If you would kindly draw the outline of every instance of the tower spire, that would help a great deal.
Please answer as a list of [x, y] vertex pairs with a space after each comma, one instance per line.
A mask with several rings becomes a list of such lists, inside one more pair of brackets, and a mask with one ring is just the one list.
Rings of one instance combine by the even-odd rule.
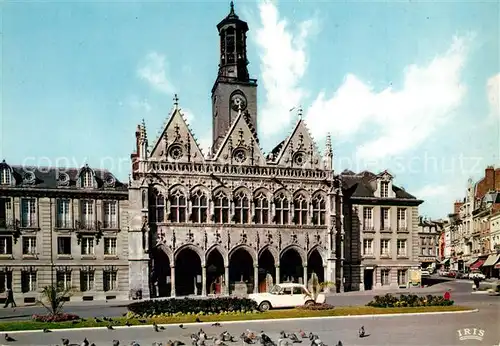
[[332, 134], [328, 133], [326, 139], [325, 146], [325, 150], [323, 156], [324, 169], [329, 170], [333, 170], [333, 151], [332, 146], [331, 135]]
[[174, 106], [177, 111], [179, 104], [179, 99], [177, 94], [175, 94], [173, 99], [174, 103]]
[[234, 2], [232, 1], [230, 1], [230, 11], [229, 16], [233, 16], [235, 15], [234, 6]]

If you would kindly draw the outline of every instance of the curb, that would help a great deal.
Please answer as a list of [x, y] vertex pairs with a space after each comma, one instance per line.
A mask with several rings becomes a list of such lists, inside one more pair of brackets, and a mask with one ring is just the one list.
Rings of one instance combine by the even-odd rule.
[[[317, 320], [323, 320], [348, 319], [365, 318], [388, 317], [418, 316], [425, 315], [461, 314], [470, 313], [475, 313], [479, 311], [479, 309], [470, 309], [472, 310], [435, 312], [411, 313], [374, 314], [368, 315], [327, 316], [317, 317], [290, 318], [274, 319], [245, 320], [233, 321], [218, 321], [219, 323], [224, 324], [260, 323], [265, 323], [288, 322], [310, 320], [312, 321]], [[84, 327], [80, 328], [67, 328], [50, 330], [54, 332], [91, 331], [92, 330], [106, 330], [108, 327]], [[23, 331], [3, 331], [0, 333], [6, 333], [10, 335], [32, 333], [42, 333], [44, 330], [27, 330]], [[138, 328], [152, 328], [150, 324], [145, 324], [143, 325], [133, 325], [129, 327], [125, 326], [112, 326], [116, 330]], [[196, 323], [198, 322], [183, 323], [184, 326], [188, 327], [193, 325], [200, 326], [211, 326], [215, 321], [207, 322]], [[172, 327], [178, 328], [178, 324], [158, 324], [158, 326], [163, 326], [167, 328]]]

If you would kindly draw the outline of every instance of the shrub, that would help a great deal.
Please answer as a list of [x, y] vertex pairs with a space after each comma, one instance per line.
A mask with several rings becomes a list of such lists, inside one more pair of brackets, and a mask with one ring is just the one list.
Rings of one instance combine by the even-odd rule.
[[329, 310], [334, 309], [334, 306], [326, 303], [321, 304], [319, 303], [317, 304], [305, 305], [298, 308], [305, 310], [311, 310], [315, 311], [320, 310]]
[[60, 322], [71, 321], [81, 319], [78, 315], [66, 313], [60, 313], [60, 314], [38, 315], [36, 315], [36, 314], [32, 316], [32, 320], [38, 322]]
[[383, 296], [375, 296], [373, 300], [368, 303], [367, 306], [384, 308], [391, 307], [412, 307], [435, 306], [450, 306], [454, 304], [453, 301], [444, 299], [444, 297], [440, 296], [427, 295], [426, 297], [415, 295], [401, 295], [397, 297], [390, 294], [387, 294]]
[[237, 311], [242, 312], [251, 312], [257, 310], [257, 303], [253, 300], [247, 298], [227, 297], [221, 297], [223, 298], [203, 299], [194, 299], [190, 298], [178, 299], [152, 300], [130, 303], [127, 310], [139, 315], [148, 315], [171, 314], [180, 313], [187, 314], [210, 313], [214, 314]]

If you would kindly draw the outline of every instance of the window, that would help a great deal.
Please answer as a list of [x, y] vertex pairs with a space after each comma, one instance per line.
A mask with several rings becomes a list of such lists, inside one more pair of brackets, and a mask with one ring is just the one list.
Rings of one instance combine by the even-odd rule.
[[36, 243], [36, 237], [32, 236], [24, 236], [22, 239], [23, 248], [22, 246], [23, 255], [31, 255], [33, 256], [37, 254]]
[[398, 229], [405, 230], [407, 229], [406, 213], [406, 209], [402, 208], [398, 208], [397, 212], [398, 228]]
[[406, 285], [407, 283], [407, 270], [405, 269], [401, 269], [399, 270], [398, 271], [398, 285]]
[[312, 202], [313, 214], [312, 221], [314, 225], [325, 225], [326, 223], [326, 203], [324, 198], [320, 195], [319, 195], [314, 198], [313, 198]]
[[278, 224], [283, 224], [281, 225], [288, 224], [289, 222], [289, 202], [284, 193], [280, 193], [275, 199], [274, 201], [275, 205], [275, 210], [276, 214], [275, 216], [277, 225]]
[[0, 169], [0, 184], [5, 185], [10, 185], [11, 183], [11, 176], [10, 171], [8, 168], [4, 167]]
[[421, 245], [427, 245], [427, 239], [424, 237], [419, 238], [421, 239]]
[[365, 230], [373, 230], [373, 209], [370, 207], [364, 207], [363, 210], [363, 226]]
[[93, 187], [93, 179], [92, 172], [89, 170], [85, 170], [82, 174], [81, 178], [82, 180], [82, 187], [87, 188]]
[[94, 255], [94, 239], [91, 237], [82, 237], [81, 242], [81, 254], [84, 255]]
[[112, 229], [116, 229], [118, 228], [117, 207], [117, 202], [115, 201], [104, 201], [103, 204], [103, 211], [104, 217], [103, 224], [104, 228]]
[[390, 254], [390, 240], [386, 239], [382, 239], [380, 242], [380, 248], [381, 246], [380, 253], [381, 255], [385, 256], [389, 256]]
[[94, 286], [94, 271], [92, 270], [84, 270], [80, 271], [80, 290], [83, 292], [93, 290]]
[[286, 295], [291, 295], [292, 293], [292, 287], [285, 287], [281, 292], [281, 294]]
[[407, 256], [407, 251], [406, 240], [398, 239], [397, 242], [397, 256]]
[[427, 248], [423, 247], [425, 248], [421, 248], [421, 254], [422, 256], [426, 256], [427, 254]]
[[269, 222], [269, 201], [267, 197], [264, 193], [259, 193], [256, 198], [254, 202], [255, 212], [255, 222], [258, 224], [268, 224]]
[[115, 271], [104, 271], [103, 274], [103, 287], [104, 291], [112, 291], [117, 290], [117, 272]]
[[221, 191], [220, 191], [216, 194], [214, 202], [214, 213], [215, 223], [229, 223], [229, 217], [230, 211], [229, 200], [227, 196]]
[[207, 223], [208, 205], [208, 200], [205, 194], [201, 190], [197, 190], [192, 196], [192, 221], [198, 223]]
[[381, 283], [384, 287], [385, 286], [390, 284], [390, 269], [381, 269]]
[[308, 210], [308, 205], [307, 201], [303, 195], [299, 194], [294, 200], [294, 223], [300, 225], [302, 225], [307, 224]]
[[57, 285], [63, 287], [63, 289], [70, 289], [72, 285], [71, 284], [71, 271], [62, 271], [58, 270], [56, 273], [56, 279]]
[[21, 288], [23, 293], [35, 291], [37, 290], [37, 272], [33, 270], [28, 270], [30, 271], [22, 271], [21, 274]]
[[36, 199], [32, 198], [22, 199], [21, 204], [22, 215], [21, 216], [21, 227], [32, 227], [36, 226]]
[[433, 248], [428, 248], [428, 254], [429, 256], [433, 256]]
[[306, 295], [307, 293], [303, 287], [299, 286], [297, 286], [293, 287], [293, 289], [292, 294], [297, 295]]
[[364, 239], [363, 242], [363, 255], [366, 256], [372, 256], [373, 254], [373, 240], [371, 239]]
[[388, 208], [381, 208], [381, 218], [380, 216], [381, 225], [380, 229], [382, 230], [386, 230], [390, 229], [390, 209]]
[[241, 191], [234, 196], [235, 209], [235, 213], [234, 217], [235, 223], [241, 224], [245, 224], [249, 223], [250, 215], [250, 201], [247, 195]]
[[0, 198], [0, 228], [10, 228], [12, 225], [13, 216], [12, 207], [12, 203], [10, 198]]
[[71, 255], [71, 237], [63, 236], [57, 238], [57, 247], [58, 245], [57, 254], [60, 255]]
[[0, 293], [1, 293], [5, 292], [7, 288], [12, 288], [12, 271], [8, 271], [2, 270], [4, 271], [0, 271]]
[[94, 214], [94, 204], [92, 200], [82, 200], [80, 201], [81, 205], [81, 209], [80, 207], [81, 213], [80, 217], [81, 225], [81, 229], [87, 229], [89, 230], [93, 228]]
[[12, 237], [10, 236], [0, 236], [0, 255], [12, 255]]
[[152, 222], [164, 223], [165, 219], [165, 199], [163, 195], [156, 190], [155, 189], [151, 196], [149, 206], [150, 204], [150, 217]]
[[60, 228], [69, 228], [71, 227], [70, 208], [70, 200], [68, 199], [58, 199], [57, 202], [57, 227]]
[[104, 238], [104, 255], [111, 255], [116, 256], [117, 254], [117, 239], [113, 237], [114, 238], [108, 237], [110, 238]]
[[380, 185], [381, 189], [380, 194], [381, 198], [385, 198], [389, 197], [389, 183], [390, 182], [382, 181]]
[[186, 222], [187, 210], [187, 200], [183, 192], [178, 189], [170, 193], [170, 220], [175, 223], [182, 223]]

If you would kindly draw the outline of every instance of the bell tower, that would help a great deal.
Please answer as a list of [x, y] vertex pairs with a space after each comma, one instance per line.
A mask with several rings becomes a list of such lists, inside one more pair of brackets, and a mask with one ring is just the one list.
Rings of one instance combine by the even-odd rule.
[[248, 26], [246, 22], [241, 20], [235, 12], [233, 0], [231, 1], [229, 14], [217, 25], [220, 41], [219, 63], [218, 74], [212, 90], [213, 143], [212, 148], [213, 153], [217, 150], [225, 134], [238, 114], [240, 108], [243, 113], [247, 115], [248, 122], [257, 130], [257, 80], [249, 78], [247, 52], [247, 38]]

